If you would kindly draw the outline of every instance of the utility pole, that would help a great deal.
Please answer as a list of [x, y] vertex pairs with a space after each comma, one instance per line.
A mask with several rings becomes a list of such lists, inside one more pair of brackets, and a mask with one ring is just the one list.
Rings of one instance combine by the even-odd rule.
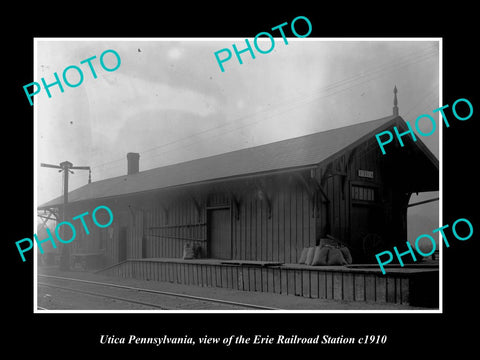
[[[89, 178], [88, 183], [91, 183], [91, 170], [89, 166], [74, 166], [70, 161], [65, 161], [57, 165], [41, 163], [41, 167], [46, 167], [60, 169], [58, 172], [63, 172], [64, 179], [63, 192], [63, 201], [62, 222], [66, 221], [67, 214], [68, 194], [68, 179], [69, 173], [75, 174], [71, 169], [85, 170], [89, 170]], [[60, 270], [70, 270], [70, 251], [69, 246], [62, 246], [60, 262]], [[65, 230], [62, 230], [62, 238], [65, 239]]]

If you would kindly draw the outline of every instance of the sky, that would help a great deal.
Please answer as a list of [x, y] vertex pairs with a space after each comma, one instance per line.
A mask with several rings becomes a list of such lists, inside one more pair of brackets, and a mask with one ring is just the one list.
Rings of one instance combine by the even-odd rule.
[[[437, 40], [377, 40], [302, 38], [288, 38], [288, 46], [281, 37], [276, 39], [273, 51], [262, 55], [254, 49], [255, 60], [246, 52], [241, 55], [244, 64], [239, 63], [235, 56], [223, 64], [225, 72], [221, 71], [214, 55], [216, 51], [227, 48], [233, 52], [232, 43], [242, 50], [245, 46], [245, 38], [190, 39], [36, 39], [35, 82], [44, 77], [47, 84], [54, 81], [54, 71], [61, 79], [64, 68], [74, 64], [83, 70], [84, 80], [77, 88], [64, 85], [64, 93], [53, 85], [49, 99], [44, 89], [34, 97], [36, 118], [36, 151], [37, 204], [41, 204], [62, 194], [62, 176], [56, 170], [40, 167], [40, 163], [56, 164], [68, 160], [75, 166], [91, 166], [92, 182], [126, 174], [128, 152], [140, 152], [140, 171], [304, 135], [392, 115], [394, 85], [398, 90], [399, 115], [413, 124], [418, 115], [431, 114], [438, 121], [438, 114], [431, 111], [442, 105], [439, 101], [439, 44]], [[107, 72], [100, 66], [100, 54], [109, 49], [115, 50], [122, 59], [118, 70]], [[425, 217], [438, 222], [438, 202], [411, 208], [412, 216]], [[69, 179], [70, 191], [88, 183], [88, 171], [77, 170]], [[438, 128], [430, 137], [419, 136], [435, 156], [439, 158]], [[110, 52], [104, 56], [105, 65], [110, 68], [116, 66], [116, 59]], [[98, 78], [93, 77], [88, 65], [79, 63], [96, 55], [92, 62]], [[75, 71], [68, 71], [68, 78], [73, 84], [79, 80]], [[426, 134], [431, 128], [426, 122], [419, 125]], [[267, 38], [266, 43], [259, 42], [261, 48], [267, 49], [271, 43]], [[438, 193], [425, 196], [435, 197]]]

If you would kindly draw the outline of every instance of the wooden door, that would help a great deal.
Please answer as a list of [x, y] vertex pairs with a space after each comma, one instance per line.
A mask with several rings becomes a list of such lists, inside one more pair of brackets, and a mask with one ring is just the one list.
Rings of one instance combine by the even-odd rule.
[[209, 257], [219, 259], [232, 259], [231, 232], [231, 215], [230, 208], [220, 208], [218, 209], [208, 209], [207, 213], [208, 219], [207, 227], [209, 246]]

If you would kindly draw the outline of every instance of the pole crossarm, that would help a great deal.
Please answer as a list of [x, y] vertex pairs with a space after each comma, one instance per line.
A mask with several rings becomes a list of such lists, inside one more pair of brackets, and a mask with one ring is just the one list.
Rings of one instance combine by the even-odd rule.
[[54, 168], [59, 169], [63, 169], [62, 167], [58, 165], [55, 165], [42, 163], [39, 165], [42, 167]]

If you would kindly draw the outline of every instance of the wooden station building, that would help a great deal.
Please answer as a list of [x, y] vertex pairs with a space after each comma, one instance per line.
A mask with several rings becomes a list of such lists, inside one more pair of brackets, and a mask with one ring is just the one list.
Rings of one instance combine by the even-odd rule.
[[[98, 205], [107, 205], [114, 213], [114, 222], [104, 230], [87, 221], [90, 234], [86, 235], [79, 222], [76, 239], [70, 244], [71, 254], [90, 255], [101, 262], [96, 264], [106, 274], [206, 286], [222, 286], [236, 289], [277, 292], [311, 297], [423, 304], [427, 289], [438, 295], [438, 269], [392, 269], [385, 275], [381, 275], [379, 267], [315, 267], [296, 264], [303, 248], [317, 245], [328, 233], [349, 247], [355, 264], [376, 263], [374, 254], [397, 245], [401, 248], [407, 240], [407, 206], [412, 193], [439, 190], [439, 162], [418, 137], [416, 143], [408, 136], [403, 137], [404, 147], [395, 142], [389, 143], [387, 154], [383, 156], [374, 134], [396, 127], [403, 131], [409, 130], [394, 105], [393, 115], [379, 119], [250, 148], [139, 172], [139, 153], [127, 153], [128, 172], [124, 175], [90, 183], [69, 193], [66, 220], [87, 211], [91, 214]], [[62, 213], [63, 196], [39, 206], [39, 210]], [[184, 248], [187, 243], [200, 248], [199, 259], [183, 260]]]

